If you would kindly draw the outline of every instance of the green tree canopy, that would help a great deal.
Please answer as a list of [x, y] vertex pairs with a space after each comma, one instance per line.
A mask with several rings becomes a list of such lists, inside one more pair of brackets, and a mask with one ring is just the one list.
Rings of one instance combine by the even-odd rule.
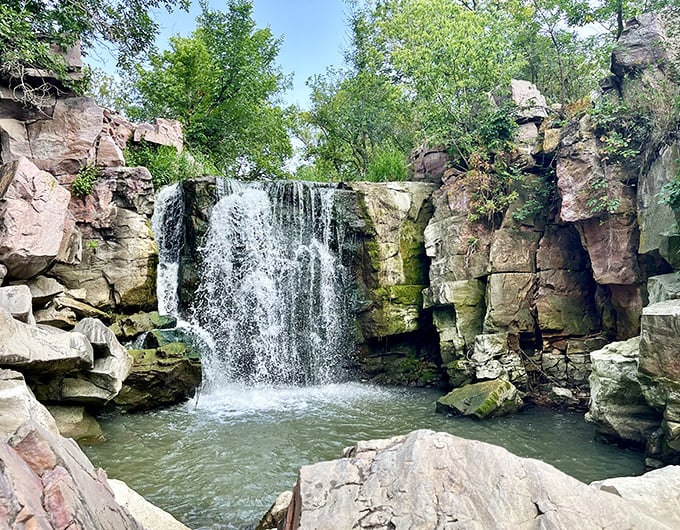
[[105, 43], [114, 48], [120, 65], [129, 64], [152, 46], [159, 27], [150, 14], [150, 10], [160, 7], [170, 10], [177, 6], [188, 9], [190, 0], [4, 0], [0, 4], [0, 73], [7, 77], [14, 77], [21, 66], [28, 66], [53, 69], [58, 73], [63, 70], [63, 63], [51, 53], [51, 45], [67, 47], [80, 40], [85, 54], [93, 45]]
[[282, 108], [276, 99], [288, 85], [288, 80], [276, 64], [280, 43], [267, 28], [258, 30], [252, 17], [252, 2], [245, 0], [229, 0], [227, 13], [211, 10], [202, 2], [203, 11], [197, 21], [197, 29], [188, 37], [174, 37], [170, 39], [170, 48], [164, 52], [151, 54], [148, 67], [138, 65], [132, 72], [134, 102], [126, 111], [134, 120], [161, 117], [177, 119], [182, 123], [189, 147], [208, 156], [217, 167], [231, 173], [253, 176], [282, 174], [284, 162], [292, 153], [288, 132], [291, 111]]

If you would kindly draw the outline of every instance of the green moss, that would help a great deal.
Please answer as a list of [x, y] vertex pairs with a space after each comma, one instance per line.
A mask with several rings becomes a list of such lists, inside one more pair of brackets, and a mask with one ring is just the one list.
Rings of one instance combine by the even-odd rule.
[[400, 239], [400, 253], [403, 265], [404, 282], [408, 284], [426, 284], [429, 280], [429, 265], [425, 250], [423, 235], [425, 227], [406, 221], [402, 227]]
[[451, 392], [437, 401], [437, 411], [457, 415], [472, 415], [481, 419], [495, 417], [516, 412], [522, 406], [522, 401], [515, 387], [509, 381], [493, 380], [471, 384], [455, 389]]
[[378, 303], [383, 304], [410, 306], [415, 306], [419, 309], [422, 309], [423, 297], [422, 291], [428, 286], [423, 284], [416, 285], [399, 285], [374, 289], [371, 294], [371, 298]]

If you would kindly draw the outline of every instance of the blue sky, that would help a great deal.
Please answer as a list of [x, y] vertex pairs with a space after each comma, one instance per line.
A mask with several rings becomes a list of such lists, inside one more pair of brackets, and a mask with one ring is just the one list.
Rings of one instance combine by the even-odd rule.
[[[270, 27], [275, 37], [284, 37], [278, 61], [284, 73], [293, 75], [293, 89], [284, 95], [284, 101], [291, 104], [296, 103], [304, 107], [308, 103], [309, 91], [304, 82], [314, 74], [323, 73], [328, 66], [340, 66], [343, 61], [342, 52], [348, 41], [346, 22], [347, 8], [342, 0], [253, 0], [254, 16], [258, 27]], [[158, 10], [157, 19], [161, 27], [157, 45], [161, 50], [167, 47], [167, 38], [176, 34], [187, 36], [193, 30], [196, 17], [200, 12], [197, 0], [193, 0], [193, 6], [190, 12], [176, 11], [170, 14]], [[226, 11], [226, 1], [210, 0], [211, 7], [218, 10]], [[104, 59], [105, 69], [109, 70], [111, 61]]]

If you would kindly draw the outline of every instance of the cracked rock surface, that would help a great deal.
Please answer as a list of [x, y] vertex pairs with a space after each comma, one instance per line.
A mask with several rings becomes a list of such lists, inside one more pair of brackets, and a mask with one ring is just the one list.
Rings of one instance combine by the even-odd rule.
[[662, 511], [595, 489], [538, 460], [517, 457], [503, 448], [442, 433], [420, 430], [406, 435], [384, 440], [361, 442], [345, 452], [345, 458], [302, 467], [287, 516], [285, 529], [407, 529], [411, 530], [456, 529], [595, 529], [618, 528], [653, 529], [677, 528], [677, 522]]

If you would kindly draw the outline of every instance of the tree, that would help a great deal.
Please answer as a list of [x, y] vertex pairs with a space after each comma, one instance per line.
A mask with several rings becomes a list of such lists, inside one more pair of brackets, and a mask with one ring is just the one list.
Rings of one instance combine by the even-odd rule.
[[21, 75], [22, 68], [28, 66], [52, 70], [59, 75], [64, 73], [64, 63], [53, 51], [53, 46], [64, 47], [71, 46], [79, 40], [85, 53], [96, 43], [106, 43], [114, 48], [120, 65], [128, 64], [150, 48], [157, 33], [158, 25], [150, 16], [150, 10], [162, 6], [170, 10], [177, 6], [188, 10], [189, 0], [3, 0], [0, 4], [0, 74], [6, 78], [16, 78]]
[[134, 102], [126, 111], [132, 118], [147, 119], [155, 116], [178, 119], [184, 127], [186, 141], [189, 147], [207, 155], [217, 167], [233, 174], [256, 176], [281, 174], [284, 162], [292, 153], [288, 132], [291, 111], [277, 105], [277, 97], [287, 87], [288, 81], [276, 64], [280, 43], [267, 28], [258, 30], [252, 17], [252, 3], [247, 0], [229, 0], [227, 13], [211, 10], [202, 2], [202, 13], [197, 20], [197, 29], [188, 37], [174, 37], [170, 39], [170, 48], [164, 52], [151, 54], [148, 67], [138, 65], [132, 72]]

